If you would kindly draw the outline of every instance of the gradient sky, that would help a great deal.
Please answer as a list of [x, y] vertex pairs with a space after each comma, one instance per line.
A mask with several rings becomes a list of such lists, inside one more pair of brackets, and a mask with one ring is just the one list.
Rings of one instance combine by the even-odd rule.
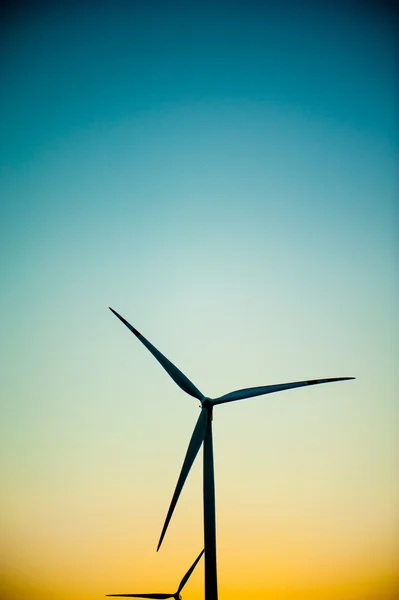
[[[106, 308], [112, 305], [191, 378], [206, 395], [215, 396], [243, 387], [322, 377], [357, 376], [356, 381], [291, 391], [214, 408], [214, 431], [220, 600], [250, 597], [256, 600], [395, 600], [398, 583], [398, 409], [394, 371], [398, 359], [394, 240], [397, 214], [398, 88], [393, 16], [381, 3], [322, 3], [324, 8], [284, 2], [278, 10], [266, 2], [131, 2], [20, 5], [1, 12], [0, 118], [1, 292], [0, 537], [0, 591], [3, 600], [96, 600], [111, 592], [173, 591], [202, 546], [201, 454], [196, 460], [160, 553], [154, 551], [198, 411], [197, 402], [178, 389], [146, 350]], [[202, 561], [184, 591], [186, 600], [203, 598]]]

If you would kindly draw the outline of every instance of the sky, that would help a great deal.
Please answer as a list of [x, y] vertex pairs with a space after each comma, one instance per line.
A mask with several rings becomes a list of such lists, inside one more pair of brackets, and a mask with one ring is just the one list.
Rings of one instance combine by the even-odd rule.
[[[356, 376], [354, 381], [304, 388], [215, 407], [214, 416], [219, 599], [292, 600], [395, 600], [399, 584], [398, 404], [395, 371], [398, 355], [397, 219], [398, 95], [394, 16], [387, 3], [275, 3], [255, 2], [148, 2], [13, 3], [0, 11], [0, 224], [1, 269], [0, 454], [0, 591], [3, 600], [95, 600], [109, 593], [173, 591], [202, 548], [202, 454], [197, 456], [159, 554], [154, 551], [199, 409], [198, 402], [180, 390], [149, 353], [107, 309], [111, 305], [181, 369], [208, 396], [215, 397], [239, 388], [323, 377]], [[183, 592], [186, 600], [203, 598], [202, 560]]]

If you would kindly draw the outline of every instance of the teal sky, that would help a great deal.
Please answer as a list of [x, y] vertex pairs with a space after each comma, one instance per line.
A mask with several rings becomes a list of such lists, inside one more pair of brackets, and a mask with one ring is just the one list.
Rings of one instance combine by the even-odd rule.
[[201, 548], [200, 468], [197, 464], [166, 539], [164, 557], [153, 552], [198, 409], [167, 377], [148, 353], [107, 310], [112, 305], [189, 376], [202, 392], [214, 397], [238, 388], [302, 379], [354, 375], [357, 381], [255, 399], [215, 409], [215, 447], [221, 600], [249, 587], [245, 573], [251, 571], [254, 598], [299, 598], [329, 599], [327, 587], [350, 585], [350, 577], [367, 583], [364, 595], [341, 591], [342, 600], [393, 600], [398, 528], [397, 446], [397, 295], [398, 88], [393, 16], [384, 6], [336, 4], [317, 9], [298, 3], [272, 9], [267, 2], [192, 3], [154, 2], [107, 3], [3, 10], [0, 27], [0, 104], [1, 392], [0, 434], [2, 494], [0, 558], [6, 600], [16, 600], [30, 591], [32, 598], [98, 598], [124, 583], [130, 587], [157, 565], [175, 581]]

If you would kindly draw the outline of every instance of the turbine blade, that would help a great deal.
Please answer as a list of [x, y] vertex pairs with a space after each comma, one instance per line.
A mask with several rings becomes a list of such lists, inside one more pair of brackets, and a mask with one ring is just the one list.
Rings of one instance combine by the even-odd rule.
[[198, 419], [192, 435], [184, 461], [168, 512], [162, 531], [158, 545], [157, 550], [158, 551], [161, 545], [177, 502], [189, 472], [205, 437], [207, 421], [207, 408], [202, 408], [200, 415]]
[[153, 594], [109, 594], [105, 596], [110, 597], [130, 597], [147, 598], [157, 600], [165, 600], [173, 597], [173, 594], [172, 594], [151, 593]]
[[190, 395], [200, 400], [202, 400], [204, 396], [192, 382], [170, 361], [160, 352], [126, 320], [113, 309], [109, 307], [110, 309], [143, 344], [148, 349], [161, 365], [180, 388]]
[[214, 405], [257, 396], [276, 392], [294, 388], [332, 382], [355, 379], [354, 377], [342, 377], [338, 378], [334, 378], [310, 380], [297, 382], [287, 383], [265, 386], [249, 388], [234, 391], [218, 398], [211, 400], [212, 405]]
[[187, 582], [195, 568], [197, 564], [201, 558], [204, 552], [204, 549], [203, 549], [190, 568], [184, 576], [180, 583], [179, 587], [176, 593], [177, 594], [179, 594]]

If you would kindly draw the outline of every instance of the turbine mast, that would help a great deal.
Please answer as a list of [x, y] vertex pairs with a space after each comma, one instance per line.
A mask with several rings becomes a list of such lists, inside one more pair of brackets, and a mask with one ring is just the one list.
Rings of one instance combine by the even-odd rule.
[[218, 600], [217, 572], [216, 553], [216, 530], [215, 497], [214, 465], [213, 454], [212, 423], [212, 406], [207, 407], [207, 427], [204, 441], [203, 480], [203, 499], [204, 521], [205, 571], [205, 600]]

